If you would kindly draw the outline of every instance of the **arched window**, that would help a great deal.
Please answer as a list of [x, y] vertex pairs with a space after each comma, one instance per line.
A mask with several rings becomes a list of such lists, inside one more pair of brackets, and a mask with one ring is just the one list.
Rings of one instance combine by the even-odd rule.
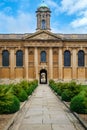
[[46, 62], [46, 53], [47, 52], [43, 51], [41, 53], [41, 62]]
[[9, 52], [6, 50], [5, 49], [2, 53], [2, 65], [5, 66], [9, 66]]
[[84, 51], [82, 50], [81, 49], [78, 53], [78, 66], [84, 66]]
[[44, 19], [43, 21], [42, 19], [42, 29], [45, 29], [46, 27], [46, 25], [44, 24], [46, 24]]
[[64, 66], [71, 66], [71, 55], [70, 51], [66, 50], [64, 53]]
[[16, 53], [16, 66], [20, 66], [18, 67], [23, 66], [23, 52], [20, 50], [19, 49]]

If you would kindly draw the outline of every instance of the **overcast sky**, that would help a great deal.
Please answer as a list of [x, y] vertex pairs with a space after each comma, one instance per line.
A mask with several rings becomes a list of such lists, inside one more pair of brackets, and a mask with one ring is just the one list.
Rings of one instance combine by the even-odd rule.
[[[35, 12], [42, 2], [42, 0], [0, 0], [0, 34], [3, 33], [31, 33], [36, 31], [36, 14]], [[61, 33], [87, 33], [87, 0], [45, 0], [45, 2], [48, 6], [52, 12], [51, 15], [51, 26], [52, 32]]]

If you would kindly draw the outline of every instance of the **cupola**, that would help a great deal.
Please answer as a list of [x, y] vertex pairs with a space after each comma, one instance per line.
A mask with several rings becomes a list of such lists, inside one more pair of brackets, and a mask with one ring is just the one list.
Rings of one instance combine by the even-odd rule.
[[50, 16], [51, 12], [49, 8], [44, 2], [43, 0], [43, 2], [38, 8], [36, 12], [37, 20], [37, 29], [35, 30], [51, 30], [50, 27]]

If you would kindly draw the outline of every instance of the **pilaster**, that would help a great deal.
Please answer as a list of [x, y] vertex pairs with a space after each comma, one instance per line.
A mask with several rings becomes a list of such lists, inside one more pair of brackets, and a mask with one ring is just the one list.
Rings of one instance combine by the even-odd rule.
[[38, 52], [37, 47], [35, 47], [34, 60], [35, 64], [34, 62], [35, 68], [35, 75], [36, 79], [40, 78], [38, 76]]
[[15, 78], [14, 70], [15, 64], [15, 55], [14, 48], [11, 48], [10, 53], [10, 78], [13, 79]]
[[75, 49], [73, 49], [72, 54], [72, 77], [73, 79], [77, 79], [77, 50]]
[[52, 48], [49, 48], [49, 79], [53, 79], [53, 57]]
[[25, 79], [28, 80], [28, 48], [25, 48]]
[[63, 58], [62, 53], [62, 48], [59, 48], [59, 58], [58, 56], [59, 62], [59, 80], [62, 80], [63, 78], [63, 60], [62, 62]]

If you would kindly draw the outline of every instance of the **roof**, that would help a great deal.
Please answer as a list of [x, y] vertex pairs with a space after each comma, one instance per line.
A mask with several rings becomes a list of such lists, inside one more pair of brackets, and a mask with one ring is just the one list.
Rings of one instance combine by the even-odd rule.
[[24, 39], [22, 38], [28, 35], [31, 35], [31, 33], [26, 33], [28, 34], [0, 34], [0, 39]]
[[[62, 39], [64, 39], [64, 40], [87, 40], [87, 34], [61, 34], [61, 33], [52, 33], [53, 35], [57, 37], [62, 37]], [[25, 34], [0, 34], [0, 40], [7, 40], [7, 39], [12, 40], [13, 39], [13, 40], [21, 40], [24, 39], [24, 37], [31, 37], [33, 35], [36, 34], [36, 32], [35, 33], [25, 33]], [[50, 33], [51, 33], [51, 32]]]

